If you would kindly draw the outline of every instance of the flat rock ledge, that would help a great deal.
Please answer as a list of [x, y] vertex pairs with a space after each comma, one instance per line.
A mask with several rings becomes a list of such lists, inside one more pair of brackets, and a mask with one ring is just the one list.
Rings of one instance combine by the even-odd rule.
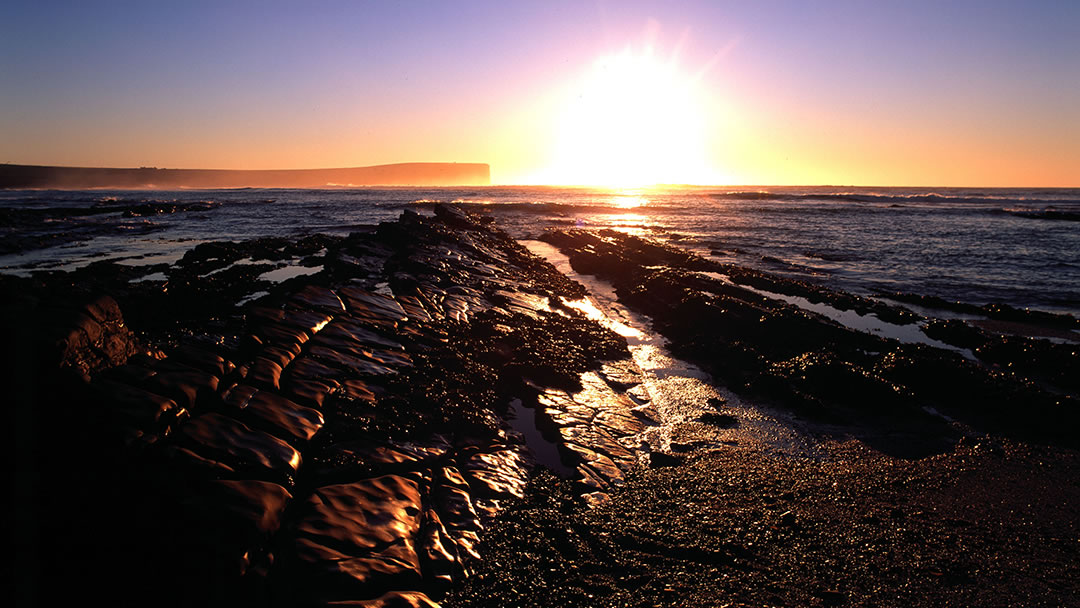
[[[879, 449], [895, 455], [920, 456], [939, 452], [966, 432], [995, 433], [1019, 439], [1077, 447], [1080, 407], [1077, 395], [1080, 361], [1079, 344], [988, 332], [976, 324], [958, 320], [927, 319], [902, 307], [705, 258], [666, 244], [612, 230], [548, 230], [541, 238], [567, 255], [575, 271], [600, 277], [612, 283], [621, 303], [652, 318], [654, 330], [666, 337], [673, 353], [698, 364], [732, 391], [791, 410], [800, 416], [852, 433]], [[940, 340], [940, 346], [906, 342], [849, 328], [813, 310], [790, 303], [783, 296], [795, 297], [841, 310], [868, 314], [900, 326], [920, 323], [926, 335]], [[1076, 318], [986, 306], [985, 314], [1063, 329], [1076, 326]]]
[[[436, 606], [449, 589], [473, 571], [485, 525], [501, 508], [522, 498], [535, 467], [548, 465], [588, 504], [601, 504], [637, 463], [641, 433], [651, 424], [647, 396], [624, 339], [566, 305], [585, 291], [490, 224], [454, 208], [439, 206], [433, 218], [408, 212], [377, 230], [324, 243], [323, 269], [239, 307], [233, 316], [193, 319], [167, 336], [136, 335], [124, 323], [120, 305], [108, 295], [57, 304], [66, 314], [45, 313], [31, 295], [20, 316], [53, 323], [48, 332], [12, 331], [31, 356], [20, 367], [16, 425], [26, 436], [17, 450], [17, 471], [34, 479], [15, 488], [23, 503], [15, 513], [38, 521], [21, 538], [36, 551], [23, 570], [39, 584], [28, 591], [44, 604], [99, 597], [115, 605]], [[182, 261], [183, 268], [216, 261], [211, 252], [230, 250], [227, 244]], [[194, 291], [177, 289], [165, 310], [179, 310]], [[557, 461], [538, 462], [536, 441], [554, 447]]]

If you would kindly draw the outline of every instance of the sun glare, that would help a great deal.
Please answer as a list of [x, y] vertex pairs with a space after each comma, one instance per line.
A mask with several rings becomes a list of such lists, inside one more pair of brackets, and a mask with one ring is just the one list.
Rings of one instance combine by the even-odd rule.
[[632, 209], [644, 205], [648, 202], [646, 198], [637, 193], [617, 192], [615, 196], [610, 200], [610, 204], [614, 207], [625, 209]]
[[598, 59], [576, 84], [557, 117], [556, 140], [553, 161], [543, 178], [546, 183], [624, 188], [658, 184], [690, 183], [695, 184], [719, 183], [709, 166], [707, 144], [708, 123], [697, 79], [683, 74], [674, 59], [663, 60], [647, 47], [642, 53], [630, 49]]

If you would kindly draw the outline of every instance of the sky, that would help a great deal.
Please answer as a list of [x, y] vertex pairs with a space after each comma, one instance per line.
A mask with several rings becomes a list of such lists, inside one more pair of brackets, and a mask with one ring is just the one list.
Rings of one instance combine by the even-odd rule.
[[428, 161], [489, 162], [495, 184], [569, 183], [623, 185], [639, 180], [670, 183], [921, 186], [1080, 186], [1080, 1], [953, 2], [632, 2], [624, 1], [286, 2], [66, 2], [7, 0], [0, 4], [0, 162], [78, 166], [150, 166], [180, 168], [317, 168]]

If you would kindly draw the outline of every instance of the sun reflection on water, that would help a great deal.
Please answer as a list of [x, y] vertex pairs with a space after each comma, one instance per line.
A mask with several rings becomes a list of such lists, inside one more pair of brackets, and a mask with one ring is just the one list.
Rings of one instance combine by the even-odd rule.
[[641, 338], [645, 336], [641, 331], [611, 318], [598, 308], [590, 298], [586, 297], [581, 299], [572, 301], [563, 299], [563, 304], [570, 308], [580, 311], [588, 318], [597, 322], [624, 337], [631, 338]]
[[648, 222], [648, 218], [644, 215], [633, 213], [624, 213], [605, 216], [604, 221], [609, 228], [632, 235], [642, 235], [647, 232]]
[[610, 204], [615, 207], [626, 209], [638, 208], [647, 204], [648, 200], [643, 196], [632, 194], [618, 194], [610, 200]]

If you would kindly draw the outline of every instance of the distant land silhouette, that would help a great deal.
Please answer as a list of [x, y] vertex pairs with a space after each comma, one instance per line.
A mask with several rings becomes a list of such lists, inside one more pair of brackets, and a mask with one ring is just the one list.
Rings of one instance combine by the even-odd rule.
[[315, 188], [359, 186], [453, 186], [490, 184], [490, 166], [484, 163], [401, 163], [352, 168], [263, 170], [172, 169], [151, 167], [129, 168], [95, 168], [0, 164], [0, 188], [41, 188], [64, 189], [109, 188], [152, 188], [165, 189], [188, 188], [241, 188], [246, 187]]

